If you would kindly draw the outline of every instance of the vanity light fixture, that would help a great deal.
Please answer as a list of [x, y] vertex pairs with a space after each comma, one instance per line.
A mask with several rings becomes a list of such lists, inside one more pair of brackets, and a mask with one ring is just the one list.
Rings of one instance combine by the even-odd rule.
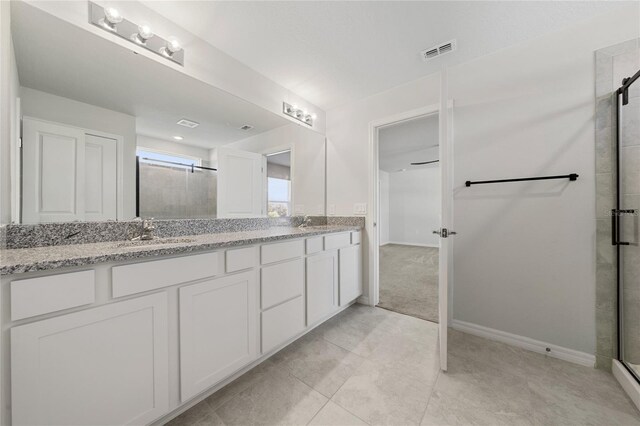
[[122, 13], [118, 9], [111, 7], [103, 7], [90, 1], [89, 4], [89, 22], [96, 26], [119, 36], [137, 45], [155, 53], [180, 65], [184, 65], [184, 51], [181, 45], [174, 37], [166, 38], [161, 37], [153, 33], [149, 24], [138, 24], [124, 18]]
[[296, 104], [290, 104], [286, 102], [283, 102], [283, 113], [289, 116], [310, 126], [313, 126], [313, 122], [317, 117], [316, 113], [311, 114], [307, 111], [303, 109], [298, 108]]

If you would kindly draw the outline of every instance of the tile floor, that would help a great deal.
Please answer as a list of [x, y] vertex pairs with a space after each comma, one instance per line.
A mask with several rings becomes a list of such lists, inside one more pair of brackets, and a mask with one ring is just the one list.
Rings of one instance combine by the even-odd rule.
[[172, 421], [171, 425], [453, 425], [640, 425], [640, 415], [612, 376], [606, 372], [576, 365], [452, 330], [449, 336], [449, 372], [441, 373], [438, 366], [437, 324], [377, 308], [354, 305]]
[[380, 258], [380, 289], [379, 306], [397, 312], [438, 323], [438, 288], [439, 266], [439, 248], [413, 246], [394, 244], [387, 244], [379, 248]]

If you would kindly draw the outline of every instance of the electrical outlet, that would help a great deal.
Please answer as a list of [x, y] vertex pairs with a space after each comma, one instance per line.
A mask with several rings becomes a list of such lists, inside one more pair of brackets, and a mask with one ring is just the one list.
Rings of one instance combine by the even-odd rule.
[[353, 212], [357, 215], [366, 215], [366, 203], [355, 203], [354, 206]]
[[295, 207], [294, 214], [297, 215], [304, 215], [305, 209], [303, 204], [296, 204]]
[[336, 205], [334, 204], [329, 204], [328, 209], [328, 215], [336, 216]]

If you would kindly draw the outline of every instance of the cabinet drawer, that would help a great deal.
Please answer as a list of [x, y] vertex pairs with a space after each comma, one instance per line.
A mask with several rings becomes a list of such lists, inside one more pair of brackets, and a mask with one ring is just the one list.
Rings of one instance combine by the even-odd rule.
[[216, 252], [142, 263], [114, 267], [112, 271], [113, 297], [115, 298], [161, 288], [168, 286], [213, 276], [218, 274], [220, 253]]
[[336, 249], [348, 246], [351, 244], [351, 238], [350, 233], [340, 233], [342, 234], [330, 235], [324, 237], [324, 246], [325, 250], [329, 250]]
[[92, 270], [13, 281], [10, 286], [11, 298], [11, 320], [17, 320], [62, 310], [93, 303], [95, 299], [95, 274]]
[[249, 247], [240, 249], [228, 250], [226, 253], [226, 272], [229, 273], [251, 268], [257, 265], [257, 247]]
[[361, 243], [361, 231], [351, 232], [351, 244], [356, 245]]
[[303, 259], [299, 259], [279, 264], [263, 267], [261, 273], [261, 307], [263, 310], [296, 296], [302, 295], [304, 278], [303, 273]]
[[303, 240], [296, 240], [285, 242], [265, 245], [261, 246], [261, 264], [267, 264], [303, 256]]
[[323, 237], [317, 237], [315, 238], [310, 238], [306, 239], [306, 254], [311, 254], [323, 251]]
[[262, 313], [262, 354], [267, 352], [293, 337], [304, 329], [304, 308], [303, 297], [301, 296]]

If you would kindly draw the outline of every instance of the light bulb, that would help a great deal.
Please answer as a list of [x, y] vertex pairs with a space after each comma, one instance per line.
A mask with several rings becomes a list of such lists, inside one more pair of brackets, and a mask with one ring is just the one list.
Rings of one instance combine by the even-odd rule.
[[173, 39], [168, 43], [167, 48], [170, 53], [173, 54], [181, 50], [182, 49], [179, 42], [177, 40]]
[[143, 44], [154, 35], [149, 25], [140, 25], [138, 28], [138, 32], [136, 36], [139, 42]]
[[311, 115], [311, 119], [315, 120], [317, 118], [317, 114], [313, 113]]
[[105, 8], [104, 12], [105, 16], [105, 21], [112, 26], [119, 23], [123, 20], [123, 17], [117, 9], [112, 7], [107, 7], [109, 8]]

